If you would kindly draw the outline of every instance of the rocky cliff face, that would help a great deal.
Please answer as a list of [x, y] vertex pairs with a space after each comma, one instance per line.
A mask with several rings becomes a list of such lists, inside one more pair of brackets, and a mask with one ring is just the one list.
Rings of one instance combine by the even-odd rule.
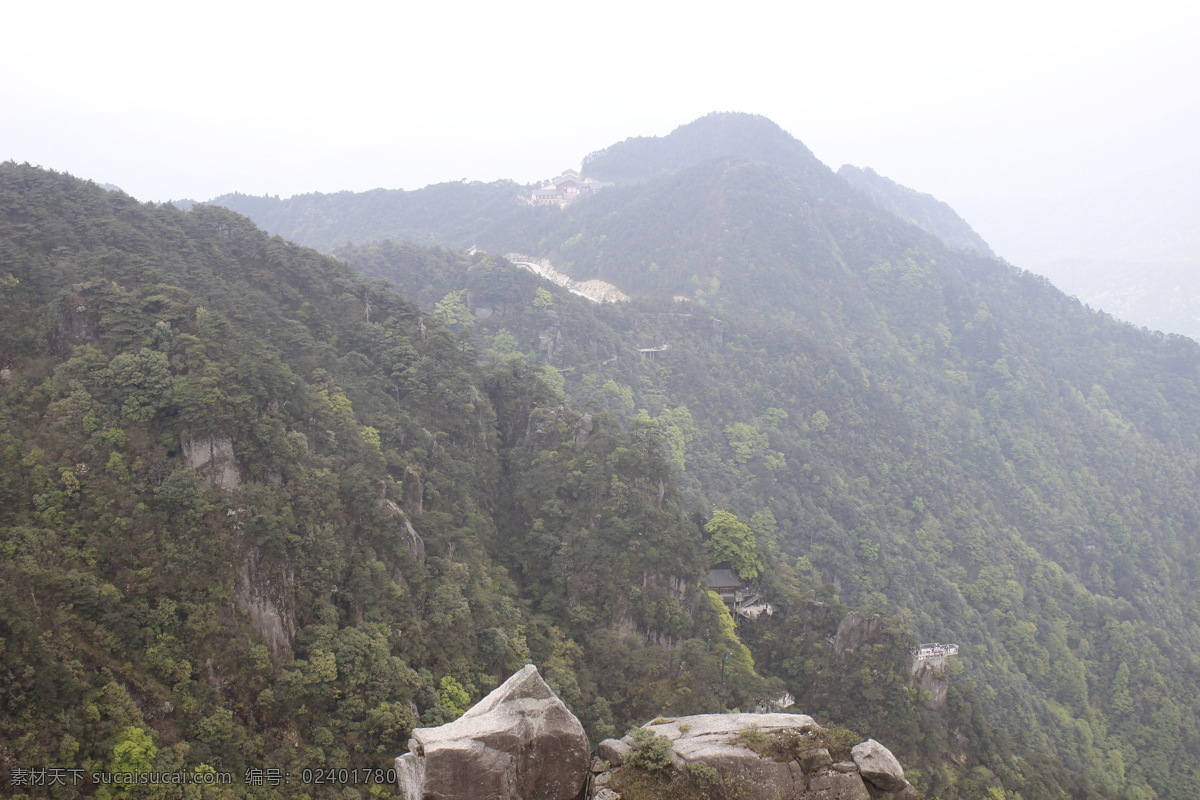
[[949, 678], [947, 672], [947, 664], [945, 660], [923, 661], [918, 661], [914, 659], [912, 665], [912, 676], [921, 689], [929, 693], [928, 703], [931, 708], [938, 709], [945, 707], [949, 686]]
[[235, 488], [241, 484], [240, 468], [235, 456], [232, 440], [226, 436], [210, 435], [199, 435], [193, 436], [184, 434], [180, 440], [185, 461], [190, 468], [198, 472], [213, 486], [226, 489]]
[[844, 660], [847, 656], [857, 650], [865, 644], [878, 640], [883, 622], [880, 614], [865, 615], [856, 611], [852, 611], [843, 618], [836, 633], [833, 647], [835, 656], [840, 660]]
[[264, 563], [259, 549], [251, 545], [245, 549], [235, 583], [235, 598], [239, 609], [248, 615], [251, 624], [265, 642], [274, 661], [278, 661], [285, 653], [290, 654], [296, 630], [294, 581], [294, 571], [285, 557], [280, 563]]

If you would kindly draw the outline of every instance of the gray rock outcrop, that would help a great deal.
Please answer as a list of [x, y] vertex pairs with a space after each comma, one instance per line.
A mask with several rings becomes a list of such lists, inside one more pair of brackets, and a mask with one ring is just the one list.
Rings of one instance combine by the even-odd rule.
[[[901, 765], [885, 747], [871, 739], [851, 749], [853, 760], [836, 761], [822, 744], [827, 733], [807, 715], [777, 713], [773, 714], [713, 714], [658, 720], [642, 728], [672, 742], [668, 759], [674, 775], [692, 774], [700, 764], [717, 777], [708, 792], [712, 798], [729, 796], [750, 797], [760, 800], [869, 800], [873, 797], [919, 797], [905, 779]], [[598, 755], [612, 767], [612, 774], [599, 775], [593, 780], [590, 800], [616, 800], [631, 758], [638, 745], [633, 735], [600, 743]]]
[[861, 777], [855, 772], [842, 772], [835, 769], [826, 769], [813, 774], [809, 779], [805, 792], [798, 796], [804, 800], [870, 800], [870, 794]]
[[396, 520], [400, 526], [401, 539], [406, 549], [414, 561], [419, 564], [424, 563], [425, 555], [425, 544], [423, 539], [414, 528], [405, 512], [392, 500], [385, 498], [380, 498], [377, 503]]
[[453, 722], [434, 728], [416, 728], [409, 743], [410, 752], [396, 759], [398, 785], [405, 800], [572, 800], [580, 794], [589, 771], [590, 757], [588, 741], [582, 725], [542, 679], [533, 665], [527, 665]]
[[250, 623], [266, 643], [272, 660], [278, 662], [285, 653], [290, 653], [296, 628], [294, 601], [294, 572], [285, 557], [281, 563], [264, 563], [260, 551], [254, 547], [247, 547], [235, 580], [235, 599], [239, 608], [249, 616]]
[[603, 741], [598, 745], [597, 752], [598, 757], [607, 762], [613, 767], [617, 767], [623, 764], [625, 758], [631, 750], [631, 745], [622, 740], [614, 739], [608, 739]]
[[766, 734], [797, 728], [815, 727], [815, 722], [807, 715], [777, 714], [748, 714], [714, 714], [685, 717], [645, 726], [648, 730], [671, 739], [674, 752], [679, 756], [685, 769], [689, 764], [702, 763], [714, 769], [726, 785], [738, 787], [745, 796], [761, 800], [791, 800], [804, 790], [805, 777], [799, 764], [793, 761], [783, 763], [761, 757], [738, 741], [739, 731], [752, 728]]
[[860, 774], [864, 780], [881, 790], [889, 792], [897, 792], [903, 790], [907, 785], [903, 769], [899, 762], [889, 750], [872, 738], [852, 747], [851, 754]]
[[930, 708], [941, 709], [946, 705], [949, 685], [948, 668], [947, 662], [943, 659], [919, 661], [914, 658], [912, 662], [911, 672], [914, 680], [918, 684], [919, 688], [929, 693], [927, 702]]
[[866, 615], [856, 611], [852, 611], [843, 618], [838, 627], [835, 637], [833, 648], [835, 657], [839, 660], [843, 660], [865, 644], [877, 641], [881, 631], [883, 619], [880, 614]]
[[228, 436], [212, 435], [203, 435], [191, 436], [186, 434], [181, 437], [181, 444], [185, 463], [192, 469], [198, 472], [213, 486], [226, 489], [238, 487], [241, 482], [240, 469], [235, 456], [232, 440]]

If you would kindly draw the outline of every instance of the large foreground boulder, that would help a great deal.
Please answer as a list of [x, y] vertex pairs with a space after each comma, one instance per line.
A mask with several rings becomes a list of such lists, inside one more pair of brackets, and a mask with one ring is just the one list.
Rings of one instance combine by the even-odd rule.
[[726, 785], [755, 800], [792, 800], [805, 789], [805, 776], [796, 762], [780, 762], [761, 757], [739, 741], [739, 733], [744, 730], [753, 730], [765, 735], [781, 731], [816, 726], [810, 716], [784, 713], [758, 714], [711, 714], [677, 718], [643, 726], [648, 730], [672, 740], [672, 751], [680, 757], [684, 770], [690, 764], [701, 763], [713, 768]]
[[590, 761], [588, 740], [581, 724], [542, 679], [533, 665], [527, 665], [455, 721], [437, 728], [415, 728], [409, 743], [410, 752], [396, 759], [398, 785], [405, 800], [573, 800], [582, 791]]
[[903, 790], [907, 784], [902, 766], [889, 750], [872, 738], [852, 747], [851, 754], [864, 780], [884, 791], [895, 792]]

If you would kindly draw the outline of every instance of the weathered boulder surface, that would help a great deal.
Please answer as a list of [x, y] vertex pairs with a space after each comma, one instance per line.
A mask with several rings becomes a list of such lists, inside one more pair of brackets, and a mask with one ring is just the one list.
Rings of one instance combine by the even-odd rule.
[[859, 774], [855, 772], [843, 772], [832, 769], [824, 769], [809, 777], [806, 791], [798, 796], [804, 800], [870, 800], [870, 794]]
[[589, 771], [590, 755], [587, 738], [581, 724], [542, 679], [533, 665], [527, 665], [453, 722], [434, 728], [416, 728], [409, 743], [410, 752], [396, 759], [398, 785], [405, 800], [571, 800], [580, 794]]
[[889, 750], [872, 738], [852, 747], [851, 754], [863, 779], [879, 789], [889, 792], [898, 792], [905, 788], [907, 784], [902, 766]]
[[[829, 750], [808, 737], [821, 737], [823, 730], [807, 715], [778, 713], [774, 714], [713, 714], [657, 720], [642, 727], [671, 741], [670, 766], [677, 775], [697, 763], [714, 770], [720, 781], [710, 789], [711, 797], [741, 796], [761, 800], [870, 800], [874, 796], [866, 781], [882, 793], [908, 792], [900, 797], [920, 797], [904, 779], [903, 770], [889, 751], [873, 739], [855, 746], [850, 753], [855, 760], [834, 762]], [[593, 781], [591, 800], [616, 800], [610, 795], [621, 786], [623, 770], [628, 770], [628, 755], [639, 746], [633, 736], [627, 736], [620, 740], [607, 740], [600, 745], [599, 757], [614, 767], [613, 779], [603, 774]], [[745, 730], [755, 731], [752, 735], [738, 735]], [[767, 756], [751, 750], [748, 743]]]
[[830, 767], [833, 763], [831, 756], [828, 750], [824, 748], [818, 748], [802, 754], [797, 759], [806, 773], [813, 773], [824, 767]]
[[[686, 769], [690, 764], [701, 763], [715, 770], [725, 785], [735, 787], [746, 796], [761, 800], [792, 800], [803, 792], [806, 782], [802, 767], [795, 761], [783, 763], [761, 757], [739, 742], [738, 735], [741, 730], [753, 729], [767, 734], [784, 730], [817, 727], [810, 716], [791, 714], [707, 714], [670, 719], [645, 725], [645, 729], [672, 740], [671, 764], [677, 769]], [[621, 741], [628, 747], [633, 744], [633, 740], [627, 737]]]
[[735, 713], [731, 714], [708, 714], [666, 719], [647, 724], [644, 728], [656, 734], [665, 736], [672, 741], [675, 751], [689, 761], [697, 760], [698, 756], [712, 752], [720, 752], [722, 748], [731, 747], [746, 751], [745, 747], [736, 744], [738, 732], [752, 728], [767, 734], [792, 729], [817, 728], [816, 723], [810, 716], [799, 714], [775, 713], [764, 714], [752, 713]]
[[630, 744], [625, 741], [616, 739], [607, 739], [600, 742], [597, 748], [597, 754], [599, 758], [607, 762], [614, 767], [620, 766], [624, 761], [625, 758], [631, 750]]
[[810, 716], [789, 714], [747, 714], [713, 714], [684, 717], [644, 726], [648, 730], [671, 739], [674, 753], [681, 759], [683, 768], [692, 763], [702, 763], [714, 769], [727, 785], [738, 787], [746, 796], [761, 800], [793, 800], [805, 787], [805, 777], [799, 764], [794, 761], [783, 763], [761, 757], [738, 741], [739, 730], [756, 729], [764, 733], [816, 726]]

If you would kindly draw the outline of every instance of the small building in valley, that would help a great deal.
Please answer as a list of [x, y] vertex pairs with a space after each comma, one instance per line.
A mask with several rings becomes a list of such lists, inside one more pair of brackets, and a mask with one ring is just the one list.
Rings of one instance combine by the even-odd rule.
[[764, 613], [769, 616], [773, 614], [773, 607], [759, 596], [757, 592], [746, 586], [731, 568], [711, 569], [705, 579], [706, 587], [718, 595], [731, 610], [746, 619], [756, 619]]

